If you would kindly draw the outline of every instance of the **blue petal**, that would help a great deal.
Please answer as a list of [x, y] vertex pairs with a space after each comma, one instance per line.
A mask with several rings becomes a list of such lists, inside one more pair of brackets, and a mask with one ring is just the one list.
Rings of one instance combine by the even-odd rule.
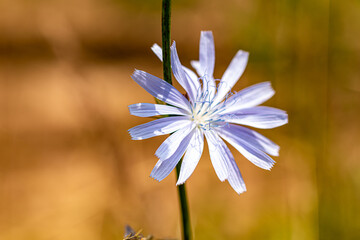
[[167, 103], [181, 108], [190, 112], [191, 107], [189, 102], [181, 93], [170, 84], [161, 79], [154, 76], [143, 71], [137, 70], [136, 69], [132, 77], [136, 82], [148, 92], [152, 95], [158, 99]]
[[166, 139], [160, 146], [157, 150], [155, 154], [159, 159], [163, 160], [168, 158], [172, 155], [173, 155], [176, 150], [179, 146], [183, 139], [190, 133], [191, 133], [195, 126], [196, 125], [191, 122], [189, 122], [186, 126], [182, 128], [175, 132]]
[[250, 108], [240, 110], [231, 114], [223, 115], [221, 118], [229, 123], [233, 123], [245, 125], [257, 128], [266, 129], [274, 128], [288, 123], [288, 116], [286, 112], [282, 110], [274, 108], [262, 106]]
[[159, 160], [152, 171], [150, 175], [153, 178], [159, 181], [163, 180], [164, 178], [168, 176], [178, 163], [186, 150], [187, 149], [192, 138], [194, 134], [194, 131], [193, 131], [185, 137], [177, 149], [174, 154], [167, 159], [163, 160]]
[[175, 77], [180, 84], [185, 90], [188, 94], [189, 95], [189, 99], [194, 103], [196, 99], [198, 90], [199, 88], [199, 84], [197, 84], [189, 77], [188, 76], [184, 70], [179, 59], [176, 48], [176, 44], [175, 41], [171, 47], [171, 64], [173, 73]]
[[259, 167], [264, 169], [269, 170], [271, 169], [275, 162], [275, 161], [263, 152], [260, 150], [254, 147], [250, 144], [248, 142], [236, 137], [233, 133], [233, 135], [227, 134], [220, 134], [220, 136], [228, 142], [238, 150], [243, 156], [249, 160], [254, 164]]
[[182, 66], [182, 67], [185, 72], [185, 74], [189, 82], [191, 81], [192, 83], [192, 88], [195, 93], [195, 95], [194, 93], [196, 99], [194, 100], [197, 100], [197, 98], [201, 93], [201, 85], [198, 77], [193, 71], [188, 68], [184, 66]]
[[216, 86], [215, 81], [213, 76], [215, 63], [215, 48], [213, 35], [211, 31], [202, 31], [200, 38], [199, 57], [199, 61], [192, 61], [191, 64], [196, 70], [198, 74], [203, 80], [203, 92], [208, 95], [210, 100], [212, 101], [216, 91]]
[[241, 50], [239, 50], [233, 59], [225, 72], [222, 77], [221, 81], [219, 85], [217, 94], [215, 98], [215, 104], [223, 100], [223, 99], [232, 88], [241, 76], [245, 70], [248, 61], [249, 53]]
[[201, 34], [200, 40], [199, 59], [201, 72], [199, 72], [200, 77], [201, 76], [205, 74], [209, 76], [213, 76], [215, 63], [215, 48], [213, 35], [211, 31], [202, 31]]
[[229, 175], [227, 163], [226, 159], [224, 159], [225, 155], [224, 156], [223, 146], [219, 143], [217, 133], [216, 133], [212, 130], [206, 130], [208, 131], [204, 131], [208, 144], [211, 161], [213, 165], [215, 171], [218, 177], [221, 181], [225, 181], [228, 177]]
[[226, 125], [218, 128], [217, 131], [220, 135], [224, 135], [231, 136], [235, 139], [239, 139], [245, 141], [254, 147], [262, 151], [274, 156], [278, 156], [280, 147], [276, 144], [262, 135], [258, 133], [257, 132], [242, 126], [232, 124], [228, 124]]
[[142, 103], [138, 103], [129, 106], [129, 110], [131, 114], [136, 116], [143, 117], [148, 117], [160, 115], [186, 115], [188, 114], [185, 110], [178, 108], [166, 105], [158, 104]]
[[227, 99], [225, 100], [224, 105], [224, 111], [221, 113], [228, 113], [235, 112], [241, 109], [247, 108], [254, 107], [263, 103], [272, 97], [275, 93], [275, 92], [272, 88], [270, 82], [263, 82], [251, 86], [244, 89], [238, 92]]
[[[195, 98], [200, 94], [201, 86], [199, 80], [197, 76], [193, 71], [189, 69], [184, 66], [182, 66], [183, 71], [185, 71], [185, 76], [187, 83], [188, 81], [191, 88], [191, 92], [192, 91]], [[160, 46], [156, 44], [154, 44], [151, 48], [152, 50], [161, 61], [162, 61], [162, 50]], [[179, 60], [177, 64], [181, 63], [180, 62]], [[196, 99], [191, 99], [194, 100]]]
[[183, 67], [182, 65], [183, 69], [187, 75], [194, 83], [197, 87], [200, 87], [200, 84], [198, 76], [190, 69], [184, 66]]
[[192, 121], [186, 116], [173, 116], [175, 117], [171, 117], [161, 118], [144, 124], [136, 126], [128, 130], [133, 140], [140, 140], [150, 138], [156, 136], [167, 134], [171, 133], [180, 129], [189, 124]]
[[177, 185], [183, 184], [191, 175], [195, 169], [201, 157], [203, 151], [204, 143], [204, 136], [201, 130], [196, 128], [195, 133], [185, 154], [182, 162], [181, 167], [180, 174], [177, 183]]
[[239, 169], [230, 150], [221, 138], [217, 136], [217, 141], [221, 144], [224, 158], [227, 163], [229, 174], [228, 179], [227, 179], [232, 188], [239, 194], [240, 194], [246, 191], [246, 187], [243, 179]]

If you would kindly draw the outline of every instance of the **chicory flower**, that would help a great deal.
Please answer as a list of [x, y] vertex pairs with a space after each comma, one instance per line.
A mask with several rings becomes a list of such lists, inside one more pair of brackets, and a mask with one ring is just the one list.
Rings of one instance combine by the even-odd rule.
[[[156, 98], [166, 103], [168, 105], [144, 103], [133, 104], [129, 106], [130, 113], [135, 116], [144, 117], [162, 116], [153, 121], [128, 129], [133, 140], [140, 140], [167, 134], [172, 134], [160, 145], [155, 154], [159, 159], [150, 176], [159, 181], [163, 180], [175, 167], [183, 157], [180, 173], [177, 184], [182, 184], [188, 179], [195, 169], [201, 157], [204, 146], [204, 138], [206, 138], [210, 154], [211, 161], [218, 177], [222, 181], [227, 180], [235, 191], [239, 194], [246, 191], [245, 184], [232, 154], [224, 140], [235, 148], [246, 158], [260, 168], [270, 170], [275, 162], [269, 155], [278, 156], [279, 146], [262, 135], [251, 129], [243, 126], [265, 129], [273, 128], [286, 124], [288, 120], [286, 112], [279, 109], [263, 106], [258, 106], [272, 97], [275, 93], [269, 82], [256, 84], [233, 94], [228, 94], [245, 70], [248, 60], [248, 52], [239, 50], [231, 62], [218, 84], [213, 76], [215, 61], [214, 41], [212, 31], [201, 32], [199, 61], [192, 61], [191, 63], [198, 75], [181, 64], [177, 53], [175, 41], [171, 47], [171, 64], [173, 73], [176, 79], [186, 92], [186, 95], [181, 94], [178, 90], [168, 83], [161, 79], [143, 71], [136, 70], [132, 76], [133, 80]], [[162, 61], [162, 50], [156, 43], [151, 49]]]

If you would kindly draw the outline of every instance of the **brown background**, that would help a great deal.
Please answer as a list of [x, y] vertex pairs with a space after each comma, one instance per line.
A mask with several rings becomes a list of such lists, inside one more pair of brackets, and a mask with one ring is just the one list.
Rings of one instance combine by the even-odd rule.
[[[126, 129], [149, 120], [128, 115], [127, 105], [140, 102], [153, 102], [153, 98], [131, 80], [130, 76], [135, 68], [162, 77], [162, 65], [150, 50], [152, 43], [161, 43], [160, 20], [162, 3], [158, 0], [52, 0], [0, 0], [0, 240], [27, 239], [31, 240], [60, 239], [73, 240], [121, 239], [125, 223], [160, 238], [179, 238], [179, 215], [174, 172], [160, 183], [148, 177], [157, 160], [153, 153], [166, 137], [160, 137], [142, 141], [131, 141]], [[249, 191], [239, 196], [228, 185], [218, 180], [209, 160], [207, 150], [194, 173], [187, 183], [193, 228], [196, 239], [360, 239], [360, 163], [359, 159], [360, 127], [360, 1], [306, 0], [230, 0], [226, 1], [204, 0], [173, 1], [172, 36], [176, 41], [182, 63], [189, 67], [189, 61], [198, 58], [198, 43], [201, 30], [212, 30], [215, 36], [216, 56], [215, 77], [219, 78], [238, 49], [250, 51], [250, 60], [246, 71], [234, 90], [264, 81], [271, 81], [277, 93], [267, 104], [289, 111], [289, 124], [278, 129], [259, 131], [281, 145], [280, 157], [276, 158], [277, 163], [271, 172], [260, 170], [232, 149]]]

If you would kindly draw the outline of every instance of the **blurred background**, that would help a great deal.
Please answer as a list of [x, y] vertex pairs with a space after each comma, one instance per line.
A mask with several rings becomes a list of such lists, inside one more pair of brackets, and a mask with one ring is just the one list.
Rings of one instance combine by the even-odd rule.
[[[157, 160], [154, 153], [166, 136], [142, 141], [132, 141], [126, 130], [149, 120], [128, 115], [127, 105], [140, 102], [153, 102], [153, 98], [133, 82], [130, 76], [136, 67], [162, 78], [162, 65], [150, 49], [153, 43], [161, 43], [161, 0], [156, 0], [0, 0], [0, 240], [30, 239], [103, 240], [122, 239], [126, 223], [158, 238], [180, 238], [178, 203], [174, 172], [160, 183], [148, 177]], [[198, 59], [198, 43], [201, 30], [212, 30], [215, 36], [216, 52], [215, 77], [219, 79], [238, 49], [250, 51], [250, 60], [246, 71], [234, 91], [264, 81], [271, 81], [277, 93], [267, 104], [288, 111], [290, 124], [276, 129], [259, 131], [281, 146], [280, 157], [275, 158], [277, 163], [271, 172], [256, 167], [231, 148], [248, 188], [247, 192], [239, 196], [227, 184], [219, 181], [210, 162], [207, 148], [196, 170], [187, 182], [193, 229], [196, 239], [315, 239], [360, 239], [360, 80], [360, 2], [356, 0], [337, 1], [329, 0], [230, 0], [226, 1], [206, 0], [173, 0], [172, 23], [172, 38], [176, 40], [181, 62], [189, 67], [189, 60]]]

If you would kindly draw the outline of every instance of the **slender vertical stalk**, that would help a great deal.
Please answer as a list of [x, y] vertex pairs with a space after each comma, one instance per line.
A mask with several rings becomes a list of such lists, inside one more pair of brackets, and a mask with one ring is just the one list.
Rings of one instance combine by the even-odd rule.
[[[164, 80], [172, 85], [171, 74], [170, 41], [170, 34], [171, 12], [171, 0], [162, 0], [162, 41], [163, 63], [163, 68]], [[188, 204], [186, 194], [185, 184], [178, 186], [178, 192], [179, 196], [181, 213], [182, 221], [182, 240], [191, 240], [192, 237], [191, 232], [190, 218]], [[180, 172], [181, 160], [176, 167], [176, 175], [178, 179]]]
[[171, 39], [170, 35], [171, 15], [171, 0], [163, 0], [162, 3], [162, 42], [163, 62], [163, 70], [164, 80], [170, 84], [172, 84], [171, 75], [170, 51], [170, 39]]
[[[182, 232], [183, 240], [188, 240], [192, 239], [191, 231], [190, 218], [188, 205], [186, 193], [185, 183], [181, 185], [178, 185], [178, 192], [181, 206], [182, 220], [182, 225], [183, 227]], [[176, 169], [176, 175], [178, 179], [180, 172], [181, 161], [177, 164]]]

